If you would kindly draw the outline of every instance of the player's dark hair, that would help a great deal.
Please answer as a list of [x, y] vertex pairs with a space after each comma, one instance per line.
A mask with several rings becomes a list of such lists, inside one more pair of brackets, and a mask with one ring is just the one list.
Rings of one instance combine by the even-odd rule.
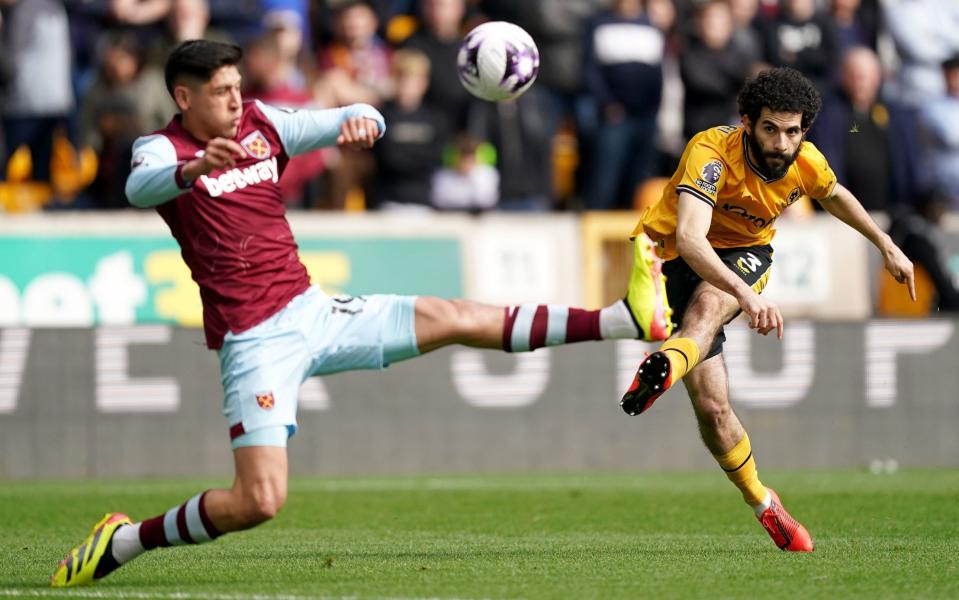
[[183, 77], [192, 77], [204, 83], [210, 80], [215, 72], [222, 67], [239, 65], [244, 51], [237, 45], [206, 40], [189, 40], [178, 45], [172, 52], [167, 60], [164, 73], [166, 86], [171, 96], [177, 82]]
[[763, 70], [754, 78], [746, 82], [737, 98], [740, 115], [748, 116], [753, 125], [757, 122], [763, 107], [775, 112], [802, 113], [801, 126], [804, 131], [812, 125], [822, 106], [821, 96], [811, 81], [796, 70], [788, 67]]

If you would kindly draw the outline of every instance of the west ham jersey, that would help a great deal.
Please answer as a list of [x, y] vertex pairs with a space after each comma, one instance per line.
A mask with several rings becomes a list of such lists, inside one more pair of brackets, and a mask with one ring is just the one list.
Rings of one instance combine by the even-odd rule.
[[184, 129], [178, 115], [165, 128], [134, 142], [133, 167], [126, 189], [131, 204], [142, 207], [155, 206], [181, 247], [181, 253], [200, 289], [207, 345], [213, 349], [220, 348], [226, 331], [242, 332], [269, 318], [309, 286], [309, 275], [298, 257], [297, 246], [285, 215], [279, 180], [291, 156], [335, 143], [342, 121], [357, 115], [378, 120], [381, 135], [385, 128], [381, 114], [368, 105], [354, 105], [340, 109], [317, 111], [283, 111], [258, 102], [246, 102], [235, 139], [246, 153], [233, 167], [209, 173], [192, 182], [185, 182], [179, 172], [184, 164], [200, 156], [207, 143], [196, 139]]

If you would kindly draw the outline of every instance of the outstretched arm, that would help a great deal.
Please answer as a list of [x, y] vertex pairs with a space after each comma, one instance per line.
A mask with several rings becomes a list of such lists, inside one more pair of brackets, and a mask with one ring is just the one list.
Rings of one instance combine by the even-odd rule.
[[841, 185], [836, 184], [832, 195], [819, 202], [825, 210], [859, 232], [881, 251], [886, 270], [899, 282], [907, 284], [911, 299], [916, 300], [913, 265], [887, 234], [880, 229], [852, 193]]
[[736, 298], [741, 308], [750, 318], [749, 326], [764, 335], [775, 329], [779, 338], [783, 336], [783, 319], [777, 306], [754, 292], [747, 284], [728, 269], [711, 246], [706, 237], [712, 221], [712, 207], [702, 200], [685, 191], [679, 193], [677, 228], [676, 233], [678, 253], [696, 273], [706, 282]]
[[127, 198], [131, 205], [141, 208], [155, 207], [177, 197], [189, 189], [195, 179], [214, 170], [234, 166], [236, 159], [243, 156], [243, 150], [235, 141], [222, 138], [214, 138], [208, 142], [202, 156], [190, 161], [177, 161], [177, 155], [173, 145], [164, 135], [152, 135], [138, 138], [133, 145], [132, 169], [125, 186]]
[[386, 127], [384, 118], [375, 108], [367, 104], [355, 104], [340, 108], [319, 110], [302, 109], [296, 110], [281, 109], [257, 101], [257, 106], [275, 126], [285, 149], [288, 155], [293, 156], [323, 147], [339, 144], [361, 147], [371, 147], [376, 140], [383, 136]]

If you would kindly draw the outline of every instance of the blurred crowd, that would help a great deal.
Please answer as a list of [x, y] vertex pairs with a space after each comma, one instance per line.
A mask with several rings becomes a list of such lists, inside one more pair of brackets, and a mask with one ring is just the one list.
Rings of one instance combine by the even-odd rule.
[[[368, 154], [327, 149], [296, 158], [283, 180], [286, 200], [291, 209], [520, 211], [630, 209], [657, 195], [691, 134], [711, 126], [738, 123], [735, 96], [746, 77], [769, 65], [789, 65], [811, 77], [824, 96], [824, 110], [808, 136], [826, 155], [841, 180], [872, 211], [930, 213], [959, 209], [959, 0], [0, 0], [0, 177], [0, 206], [7, 210], [127, 207], [122, 187], [129, 170], [131, 140], [163, 126], [176, 110], [161, 78], [165, 55], [180, 41], [200, 37], [237, 42], [244, 48], [245, 96], [280, 106], [321, 108], [366, 101], [385, 114], [390, 133]], [[485, 20], [507, 20], [526, 28], [539, 44], [542, 65], [536, 85], [517, 100], [493, 104], [472, 99], [459, 84], [455, 62], [462, 34]]]

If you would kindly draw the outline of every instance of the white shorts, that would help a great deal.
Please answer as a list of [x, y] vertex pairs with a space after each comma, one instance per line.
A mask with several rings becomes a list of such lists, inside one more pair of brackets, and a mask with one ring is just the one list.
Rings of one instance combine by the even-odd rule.
[[228, 331], [218, 352], [224, 393], [224, 413], [228, 420], [233, 447], [268, 445], [283, 447], [296, 430], [296, 415], [299, 389], [306, 377], [360, 369], [382, 369], [392, 363], [419, 355], [414, 326], [416, 296], [380, 295], [349, 297], [328, 297], [315, 285], [289, 302], [282, 310], [250, 329], [237, 334]]

